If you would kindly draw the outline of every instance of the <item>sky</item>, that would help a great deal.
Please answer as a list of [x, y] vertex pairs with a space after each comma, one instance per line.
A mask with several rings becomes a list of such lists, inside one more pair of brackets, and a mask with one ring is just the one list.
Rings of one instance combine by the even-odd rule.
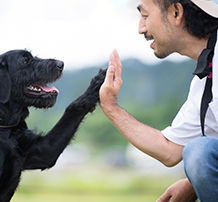
[[[18, 0], [2, 0], [0, 10], [0, 53], [15, 49], [26, 49], [31, 51], [33, 55], [43, 58], [54, 58], [65, 61], [65, 69], [73, 69], [104, 64], [109, 61], [109, 54], [116, 48], [122, 60], [129, 58], [135, 58], [150, 64], [161, 61], [155, 57], [150, 47], [151, 42], [147, 42], [143, 36], [138, 33], [138, 22], [140, 16], [136, 8], [139, 0]], [[174, 54], [166, 60], [181, 61], [187, 58]]]

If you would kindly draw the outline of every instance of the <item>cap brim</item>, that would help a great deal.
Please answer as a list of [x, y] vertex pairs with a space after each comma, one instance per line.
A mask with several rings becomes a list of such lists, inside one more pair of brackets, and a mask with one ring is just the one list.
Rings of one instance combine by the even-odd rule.
[[218, 18], [218, 4], [217, 4], [214, 2], [210, 0], [190, 0], [205, 12], [213, 17]]

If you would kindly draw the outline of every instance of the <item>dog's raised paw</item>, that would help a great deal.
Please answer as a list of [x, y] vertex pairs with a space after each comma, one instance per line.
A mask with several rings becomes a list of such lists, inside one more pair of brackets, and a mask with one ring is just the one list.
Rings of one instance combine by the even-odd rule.
[[99, 71], [92, 79], [89, 86], [85, 92], [71, 103], [68, 107], [69, 111], [70, 110], [73, 108], [77, 111], [83, 111], [92, 112], [94, 111], [98, 101], [99, 101], [99, 92], [100, 88], [104, 81], [106, 74], [107, 69], [100, 69]]
[[89, 90], [93, 92], [91, 93], [95, 93], [99, 94], [99, 90], [105, 79], [107, 69], [100, 69], [98, 73], [98, 74], [95, 75], [91, 81], [89, 88], [86, 90]]
[[100, 69], [98, 73], [93, 77], [88, 88], [87, 89], [85, 93], [87, 100], [89, 104], [88, 105], [92, 106], [90, 112], [94, 111], [96, 105], [99, 100], [99, 92], [100, 88], [103, 83], [105, 79], [107, 69]]

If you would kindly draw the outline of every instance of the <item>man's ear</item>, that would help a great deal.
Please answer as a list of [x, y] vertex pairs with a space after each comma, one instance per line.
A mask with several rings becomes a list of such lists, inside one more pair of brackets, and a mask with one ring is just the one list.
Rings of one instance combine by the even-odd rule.
[[0, 62], [0, 103], [6, 104], [5, 103], [9, 100], [11, 92], [11, 82], [8, 71], [8, 66], [7, 61], [6, 59], [2, 59]]
[[173, 20], [176, 26], [180, 25], [183, 19], [184, 10], [182, 5], [180, 4], [182, 3], [175, 3], [173, 4], [169, 7], [168, 12], [171, 16], [171, 20]]

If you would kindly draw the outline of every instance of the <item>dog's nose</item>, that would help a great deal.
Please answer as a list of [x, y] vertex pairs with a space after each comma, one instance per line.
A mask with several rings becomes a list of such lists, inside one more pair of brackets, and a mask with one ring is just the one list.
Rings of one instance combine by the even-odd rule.
[[59, 70], [63, 70], [64, 66], [64, 62], [62, 61], [57, 60], [56, 63], [56, 65]]

